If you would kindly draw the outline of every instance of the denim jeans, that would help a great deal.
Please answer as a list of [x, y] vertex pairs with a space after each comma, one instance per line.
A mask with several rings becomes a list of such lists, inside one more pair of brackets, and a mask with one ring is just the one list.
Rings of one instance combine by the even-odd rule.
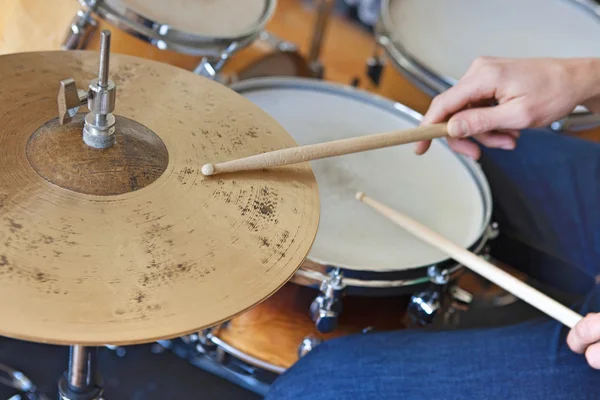
[[[600, 399], [600, 372], [590, 368], [583, 356], [571, 352], [566, 344], [567, 328], [547, 317], [523, 323], [496, 328], [441, 331], [405, 330], [347, 336], [322, 343], [301, 359], [275, 382], [267, 396], [267, 400], [374, 400], [381, 399], [508, 400], [525, 399], [529, 400]], [[502, 232], [499, 248], [494, 250], [496, 257], [511, 260], [518, 268], [562, 289], [585, 295], [585, 301], [573, 306], [583, 314], [600, 311], [600, 289], [595, 286], [596, 276], [600, 275], [600, 145], [540, 130], [523, 131], [515, 152], [485, 149], [481, 163], [492, 189], [494, 201], [494, 216]]]

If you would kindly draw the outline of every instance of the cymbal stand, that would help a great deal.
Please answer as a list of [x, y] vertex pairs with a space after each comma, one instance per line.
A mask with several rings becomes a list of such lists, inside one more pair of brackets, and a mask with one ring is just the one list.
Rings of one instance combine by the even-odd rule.
[[71, 121], [81, 106], [86, 104], [90, 112], [85, 117], [82, 135], [84, 143], [90, 147], [97, 149], [106, 149], [112, 147], [115, 142], [115, 133], [116, 117], [111, 113], [115, 110], [116, 96], [116, 85], [109, 77], [110, 44], [111, 32], [104, 29], [101, 33], [101, 43], [98, 78], [91, 80], [87, 91], [77, 88], [74, 80], [70, 78], [61, 81], [58, 98], [58, 109], [61, 126]]
[[320, 60], [320, 56], [322, 48], [323, 39], [335, 2], [334, 0], [317, 0], [317, 18], [314, 27], [308, 59], [308, 65], [314, 77], [318, 79], [322, 79], [324, 75], [324, 67]]
[[101, 380], [97, 368], [97, 355], [98, 349], [95, 347], [89, 347], [78, 345], [72, 345], [70, 349], [69, 366], [67, 371], [59, 382], [59, 400], [102, 400], [103, 389], [101, 386]]

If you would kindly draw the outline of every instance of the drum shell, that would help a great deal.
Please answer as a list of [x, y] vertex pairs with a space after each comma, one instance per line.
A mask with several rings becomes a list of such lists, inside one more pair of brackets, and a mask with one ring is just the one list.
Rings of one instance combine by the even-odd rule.
[[298, 350], [304, 338], [311, 338], [322, 341], [353, 334], [370, 331], [386, 331], [406, 328], [407, 324], [405, 319], [408, 297], [396, 297], [367, 299], [348, 297], [343, 299], [346, 312], [341, 316], [338, 328], [333, 332], [325, 334], [318, 331], [307, 313], [315, 292], [307, 288], [288, 283], [271, 297], [251, 310], [212, 330], [208, 335], [209, 340], [226, 353], [248, 364], [274, 374], [280, 374], [293, 365], [299, 358]]

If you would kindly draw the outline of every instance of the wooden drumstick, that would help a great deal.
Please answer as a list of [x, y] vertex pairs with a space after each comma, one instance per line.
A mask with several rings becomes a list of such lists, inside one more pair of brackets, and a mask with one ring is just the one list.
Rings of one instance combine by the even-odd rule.
[[452, 258], [502, 288], [570, 328], [574, 327], [583, 317], [577, 313], [542, 293], [506, 272], [486, 261], [477, 255], [455, 244], [441, 235], [411, 218], [380, 203], [368, 197], [364, 193], [358, 192], [355, 198], [368, 205], [415, 236], [444, 252]]
[[310, 145], [288, 148], [215, 164], [207, 164], [202, 167], [202, 173], [207, 176], [222, 173], [266, 168], [297, 163], [377, 149], [398, 145], [443, 137], [447, 135], [447, 124], [443, 123], [406, 130], [380, 133]]

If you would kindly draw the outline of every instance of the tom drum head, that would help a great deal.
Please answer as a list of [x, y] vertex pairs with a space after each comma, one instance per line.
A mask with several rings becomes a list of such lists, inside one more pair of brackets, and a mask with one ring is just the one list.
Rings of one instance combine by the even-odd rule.
[[[488, 185], [478, 165], [452, 152], [443, 140], [436, 140], [426, 155], [416, 156], [411, 145], [399, 146], [310, 162], [319, 184], [321, 207], [321, 219], [317, 237], [309, 255], [311, 262], [353, 270], [388, 272], [427, 266], [448, 259], [444, 254], [412, 236], [355, 200], [355, 192], [363, 191], [422, 222], [464, 247], [471, 247], [481, 239], [490, 221], [491, 201]], [[289, 132], [299, 145], [303, 145], [352, 137], [373, 133], [412, 128], [419, 124], [420, 115], [401, 105], [349, 87], [300, 78], [265, 78], [239, 82], [231, 87], [267, 112]]]

